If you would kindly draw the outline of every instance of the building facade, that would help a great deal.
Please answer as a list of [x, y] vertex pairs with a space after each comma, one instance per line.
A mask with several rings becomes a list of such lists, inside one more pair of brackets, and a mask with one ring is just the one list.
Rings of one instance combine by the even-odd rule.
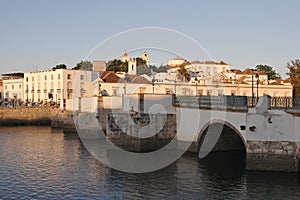
[[23, 78], [6, 78], [2, 80], [3, 82], [3, 96], [2, 98], [7, 100], [8, 101], [17, 99], [22, 101], [24, 99], [23, 92]]
[[64, 108], [64, 106], [66, 99], [73, 99], [71, 98], [87, 95], [91, 92], [91, 84], [89, 87], [88, 82], [91, 82], [92, 76], [92, 72], [90, 71], [73, 70], [67, 69], [57, 69], [55, 70], [51, 70], [32, 72], [28, 72], [24, 73], [24, 91], [23, 89], [24, 96], [24, 100], [27, 102], [46, 103], [50, 101], [54, 102]]

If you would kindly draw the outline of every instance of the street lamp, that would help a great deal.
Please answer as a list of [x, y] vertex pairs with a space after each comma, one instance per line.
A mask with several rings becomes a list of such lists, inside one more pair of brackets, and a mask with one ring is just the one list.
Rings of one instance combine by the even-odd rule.
[[155, 79], [153, 77], [152, 81], [153, 93], [154, 95], [154, 85]]
[[101, 92], [101, 84], [99, 84], [98, 87], [98, 96], [100, 96]]
[[258, 101], [258, 96], [259, 98], [258, 91], [259, 79], [259, 75], [257, 73], [255, 76], [257, 80], [257, 103]]
[[252, 108], [254, 105], [254, 76], [252, 73], [252, 98], [251, 102], [252, 104]]
[[196, 76], [195, 79], [194, 79], [196, 83], [196, 94], [195, 92], [196, 96], [198, 96], [197, 89], [197, 84], [198, 80]]

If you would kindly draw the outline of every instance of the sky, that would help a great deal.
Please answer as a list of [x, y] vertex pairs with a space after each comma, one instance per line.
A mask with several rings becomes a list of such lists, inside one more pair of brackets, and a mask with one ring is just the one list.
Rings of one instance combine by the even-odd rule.
[[[239, 69], [252, 68], [259, 64], [266, 64], [271, 66], [283, 76], [287, 73], [286, 62], [300, 58], [300, 28], [299, 24], [300, 18], [300, 1], [294, 0], [281, 1], [277, 0], [269, 1], [252, 0], [254, 1], [232, 0], [225, 1], [217, 0], [204, 1], [196, 0], [184, 1], [180, 0], [164, 1], [160, 0], [142, 1], [130, 0], [126, 1], [70, 0], [0, 0], [0, 73], [20, 71], [26, 72], [36, 70], [50, 69], [57, 64], [64, 63], [70, 68], [81, 60], [107, 60], [118, 57], [126, 50], [134, 56], [140, 54], [150, 46], [164, 49], [164, 51], [149, 50], [150, 59], [154, 64], [165, 63], [178, 54], [174, 53], [181, 49], [179, 56], [196, 60], [204, 60], [211, 59], [217, 61], [222, 60], [230, 64], [232, 68]], [[202, 48], [202, 52], [198, 52], [195, 46], [190, 46], [189, 42], [195, 42]], [[148, 28], [142, 33], [138, 32], [144, 27], [156, 27], [154, 32]], [[98, 45], [94, 52], [90, 52]]]

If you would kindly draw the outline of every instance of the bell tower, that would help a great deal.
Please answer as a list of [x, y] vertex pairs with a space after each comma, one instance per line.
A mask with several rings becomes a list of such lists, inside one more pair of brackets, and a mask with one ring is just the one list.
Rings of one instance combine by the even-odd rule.
[[136, 59], [134, 58], [130, 58], [128, 62], [128, 74], [131, 75], [136, 75], [137, 73], [137, 68]]
[[144, 51], [141, 57], [145, 62], [146, 60], [146, 65], [149, 66], [149, 55], [147, 51]]

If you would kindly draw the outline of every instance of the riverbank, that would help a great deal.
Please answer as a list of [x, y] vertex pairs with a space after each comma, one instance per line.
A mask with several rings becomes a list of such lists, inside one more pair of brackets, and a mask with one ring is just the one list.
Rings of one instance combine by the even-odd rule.
[[13, 108], [0, 108], [0, 126], [8, 126], [29, 125], [51, 125], [51, 116], [56, 112], [57, 112], [58, 108], [52, 107], [15, 107]]

